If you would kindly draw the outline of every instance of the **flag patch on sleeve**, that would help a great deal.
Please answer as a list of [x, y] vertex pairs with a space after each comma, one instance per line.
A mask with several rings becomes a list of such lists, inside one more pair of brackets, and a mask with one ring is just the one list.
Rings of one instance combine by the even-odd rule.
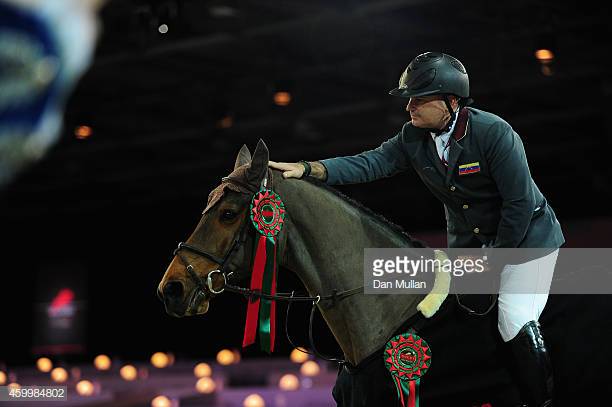
[[480, 171], [480, 167], [479, 162], [473, 162], [475, 163], [471, 163], [460, 165], [459, 168], [459, 175], [465, 175], [479, 172]]

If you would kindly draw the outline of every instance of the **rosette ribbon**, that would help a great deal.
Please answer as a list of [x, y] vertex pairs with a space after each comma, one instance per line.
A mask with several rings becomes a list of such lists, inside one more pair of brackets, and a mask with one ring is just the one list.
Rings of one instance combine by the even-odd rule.
[[[284, 223], [285, 207], [279, 195], [270, 189], [262, 188], [252, 199], [250, 207], [250, 220], [259, 233], [259, 237], [255, 243], [255, 254], [250, 285], [250, 290], [272, 295], [276, 295], [276, 249], [277, 235], [281, 230]], [[247, 308], [247, 314], [243, 342], [243, 347], [254, 344], [257, 330], [259, 333], [261, 349], [269, 353], [273, 352], [275, 340], [276, 302], [272, 300], [251, 296]]]
[[429, 346], [425, 340], [413, 332], [407, 332], [396, 336], [387, 342], [384, 353], [385, 366], [390, 373], [395, 384], [399, 401], [403, 407], [419, 407], [419, 393], [420, 379], [427, 371], [431, 364], [431, 351]]

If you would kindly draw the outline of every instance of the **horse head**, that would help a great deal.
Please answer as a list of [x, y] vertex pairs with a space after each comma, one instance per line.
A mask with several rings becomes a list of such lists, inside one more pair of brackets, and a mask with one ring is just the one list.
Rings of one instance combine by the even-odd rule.
[[206, 207], [198, 224], [188, 239], [175, 250], [173, 258], [158, 286], [158, 296], [164, 302], [166, 310], [170, 315], [179, 317], [203, 314], [208, 311], [210, 300], [223, 291], [227, 282], [245, 280], [249, 277], [247, 269], [252, 251], [252, 234], [249, 225], [249, 207], [252, 197], [258, 191], [263, 180], [267, 178], [269, 153], [264, 141], [259, 140], [253, 156], [245, 144], [237, 155], [233, 171], [210, 193]]

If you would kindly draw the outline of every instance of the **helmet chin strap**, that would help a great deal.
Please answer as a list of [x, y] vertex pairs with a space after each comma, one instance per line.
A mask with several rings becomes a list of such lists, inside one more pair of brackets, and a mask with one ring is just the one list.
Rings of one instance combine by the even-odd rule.
[[443, 99], [450, 115], [450, 118], [442, 129], [433, 128], [425, 129], [437, 136], [450, 130], [456, 118], [457, 113], [453, 109], [448, 95], [444, 95]]
[[449, 131], [456, 118], [457, 113], [453, 109], [448, 95], [444, 95], [444, 99], [443, 99], [448, 110], [450, 114], [450, 119], [447, 124], [445, 128], [446, 129], [443, 129], [444, 132]]

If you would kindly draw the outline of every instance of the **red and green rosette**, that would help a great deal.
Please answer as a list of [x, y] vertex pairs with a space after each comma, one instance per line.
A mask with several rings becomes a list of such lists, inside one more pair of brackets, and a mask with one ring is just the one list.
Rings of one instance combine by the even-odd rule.
[[284, 203], [276, 192], [268, 189], [261, 189], [253, 198], [250, 207], [250, 216], [253, 226], [264, 236], [274, 238], [281, 230], [284, 223], [285, 211]]
[[[253, 197], [250, 207], [250, 220], [260, 235], [256, 241], [255, 256], [250, 286], [251, 290], [273, 295], [276, 295], [276, 239], [284, 224], [285, 208], [280, 196], [272, 190], [263, 188]], [[274, 300], [262, 299], [253, 296], [249, 301], [243, 343], [243, 348], [255, 342], [256, 332], [259, 331], [261, 349], [269, 353], [273, 352], [275, 339], [275, 324], [276, 304]]]
[[387, 342], [384, 353], [385, 366], [390, 372], [395, 384], [399, 399], [403, 407], [419, 407], [419, 396], [418, 391], [420, 383], [420, 379], [427, 371], [431, 364], [431, 351], [427, 342], [415, 333], [410, 332], [398, 335]]

